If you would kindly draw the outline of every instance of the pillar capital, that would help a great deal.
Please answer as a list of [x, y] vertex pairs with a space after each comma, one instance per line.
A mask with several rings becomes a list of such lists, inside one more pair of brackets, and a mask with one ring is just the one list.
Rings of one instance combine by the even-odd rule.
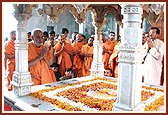
[[14, 13], [13, 14], [14, 16], [18, 22], [21, 21], [28, 20], [32, 15], [31, 16], [32, 10], [32, 5], [28, 4], [15, 4], [13, 5], [14, 9]]

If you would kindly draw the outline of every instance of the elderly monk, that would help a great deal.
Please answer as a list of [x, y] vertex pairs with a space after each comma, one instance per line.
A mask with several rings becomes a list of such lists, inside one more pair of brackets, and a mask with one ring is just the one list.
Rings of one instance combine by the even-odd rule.
[[43, 32], [39, 29], [34, 29], [32, 33], [32, 36], [33, 42], [29, 43], [28, 46], [28, 64], [29, 70], [31, 74], [33, 83], [35, 84], [33, 85], [39, 85], [49, 83], [57, 81], [56, 80], [54, 73], [49, 67], [49, 60], [47, 56], [48, 54], [49, 56], [48, 49], [48, 48], [43, 45]]
[[90, 74], [91, 62], [92, 64], [93, 58], [93, 44], [94, 38], [92, 37], [90, 37], [88, 41], [88, 44], [82, 46], [80, 55], [83, 57], [82, 72], [83, 76], [89, 76]]
[[74, 43], [72, 43], [73, 53], [74, 54], [73, 61], [73, 68], [75, 72], [75, 77], [81, 77], [82, 75], [82, 69], [81, 71], [82, 64], [82, 60], [79, 55], [81, 51], [82, 46], [86, 44], [87, 44], [85, 40], [84, 42], [84, 38], [82, 37], [82, 33], [81, 35], [80, 33], [76, 35], [76, 39]]
[[10, 34], [10, 38], [5, 44], [5, 53], [4, 51], [6, 63], [6, 68], [4, 68], [8, 70], [6, 70], [7, 74], [7, 82], [8, 80], [7, 86], [9, 91], [11, 91], [13, 89], [12, 86], [11, 82], [12, 80], [13, 73], [15, 70], [15, 48], [14, 43], [15, 45], [14, 41], [16, 40], [16, 31], [11, 31]]
[[61, 74], [61, 76], [63, 76], [65, 72], [65, 70], [72, 67], [72, 56], [73, 52], [72, 52], [73, 50], [71, 44], [66, 40], [66, 36], [67, 35], [63, 34], [58, 38], [59, 42], [54, 46], [55, 51], [54, 54], [57, 58], [57, 64], [59, 64], [59, 70]]

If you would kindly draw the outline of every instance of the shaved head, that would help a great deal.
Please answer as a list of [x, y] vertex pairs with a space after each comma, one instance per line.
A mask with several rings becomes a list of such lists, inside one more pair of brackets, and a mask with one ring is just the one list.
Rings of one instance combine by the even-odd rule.
[[32, 32], [32, 38], [34, 42], [34, 43], [36, 46], [40, 46], [43, 42], [43, 33], [41, 29], [34, 29]]
[[42, 32], [42, 30], [38, 28], [34, 29], [32, 32], [32, 36], [36, 36], [38, 32]]

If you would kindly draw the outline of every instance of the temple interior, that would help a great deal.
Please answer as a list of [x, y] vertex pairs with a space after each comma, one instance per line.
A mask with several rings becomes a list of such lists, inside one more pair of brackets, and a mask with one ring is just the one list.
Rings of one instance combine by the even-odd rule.
[[[163, 58], [161, 62], [162, 66], [159, 81], [159, 85], [147, 84], [143, 84], [142, 72], [143, 68], [141, 65], [143, 57], [142, 44], [143, 33], [151, 31], [151, 27], [155, 27], [159, 28], [160, 32], [158, 39], [165, 44], [166, 37], [165, 34], [165, 2], [145, 4], [141, 3], [121, 4], [107, 3], [109, 4], [98, 3], [82, 4], [74, 3], [70, 4], [64, 3], [51, 3], [45, 4], [41, 3], [25, 4], [20, 3], [16, 4], [3, 2], [2, 7], [6, 5], [11, 4], [13, 8], [12, 16], [17, 20], [15, 47], [15, 69], [14, 69], [11, 82], [13, 86], [12, 91], [7, 90], [7, 82], [10, 82], [6, 76], [6, 66], [3, 70], [3, 91], [4, 101], [2, 106], [10, 106], [12, 111], [24, 111], [33, 112], [52, 111], [56, 112], [59, 111], [63, 112], [68, 111], [134, 111], [156, 111], [165, 112], [164, 96], [165, 96], [164, 86], [165, 77], [164, 73], [165, 67], [165, 59]], [[52, 30], [56, 34], [61, 37], [63, 36], [63, 28], [69, 29], [66, 37], [70, 40], [72, 46], [72, 35], [76, 32], [81, 35], [83, 35], [87, 43], [93, 37], [92, 50], [91, 61], [86, 62], [89, 66], [89, 73], [85, 72], [85, 74], [76, 73], [75, 68], [71, 79], [61, 81], [49, 82], [33, 85], [32, 79], [35, 76], [30, 72], [38, 70], [38, 68], [30, 71], [29, 62], [31, 62], [29, 56], [29, 45], [27, 35], [30, 31], [33, 37], [33, 29], [39, 29], [43, 32], [47, 32], [49, 35]], [[120, 42], [120, 44], [117, 48], [117, 57], [110, 67], [103, 61], [104, 57], [103, 52], [105, 47], [103, 41], [108, 39], [111, 32], [115, 32], [115, 40]], [[105, 69], [110, 68], [111, 66], [114, 74], [110, 77], [106, 77], [104, 74]], [[113, 46], [112, 53], [110, 53], [109, 58], [115, 55], [115, 46], [108, 45], [109, 49]], [[83, 61], [80, 68], [83, 73], [83, 68], [86, 64]], [[80, 66], [80, 62], [75, 62], [73, 56], [72, 64], [76, 63]], [[7, 36], [2, 36], [5, 44]], [[4, 66], [8, 63], [3, 60], [2, 66]], [[2, 112], [7, 112], [4, 107]], [[53, 47], [56, 53], [56, 45]], [[62, 72], [68, 71], [68, 67]], [[10, 19], [2, 19], [4, 20], [10, 21]], [[79, 48], [82, 52], [83, 47]], [[85, 61], [90, 59], [83, 58]], [[85, 52], [90, 52], [90, 50], [86, 50]], [[69, 64], [66, 61], [64, 65]], [[58, 61], [59, 57], [55, 59]]]

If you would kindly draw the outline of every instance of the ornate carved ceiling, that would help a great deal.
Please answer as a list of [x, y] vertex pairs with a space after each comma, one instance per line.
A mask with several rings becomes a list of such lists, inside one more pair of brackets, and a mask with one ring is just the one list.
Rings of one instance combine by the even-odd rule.
[[[58, 21], [60, 15], [66, 10], [67, 10], [73, 15], [76, 20], [77, 23], [81, 23], [85, 20], [85, 16], [87, 11], [91, 11], [93, 15], [93, 20], [97, 23], [102, 23], [104, 19], [103, 17], [108, 13], [110, 12], [113, 14], [117, 21], [121, 22], [122, 20], [121, 10], [121, 6], [118, 4], [42, 4], [14, 4], [15, 12], [14, 12], [15, 14], [24, 13], [31, 13], [32, 11], [32, 7], [36, 7], [41, 15], [45, 14], [49, 16], [50, 19], [54, 21]], [[149, 23], [153, 24], [158, 18], [160, 11], [163, 11], [164, 7], [164, 5], [162, 4], [144, 4], [142, 5], [143, 11], [143, 18], [145, 18], [147, 19]]]

